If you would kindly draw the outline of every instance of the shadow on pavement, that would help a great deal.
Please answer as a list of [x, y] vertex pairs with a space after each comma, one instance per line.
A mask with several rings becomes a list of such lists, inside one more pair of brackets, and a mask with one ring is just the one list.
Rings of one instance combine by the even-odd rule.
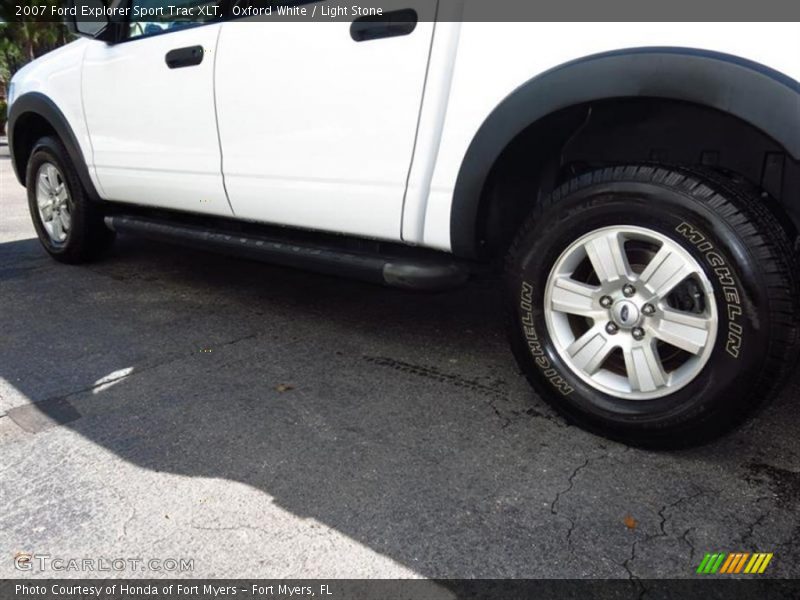
[[[753, 521], [769, 510], [787, 557], [797, 528], [797, 505], [782, 503], [798, 481], [789, 466], [798, 459], [796, 386], [755, 424], [709, 447], [662, 455], [628, 449], [568, 426], [535, 397], [520, 376], [506, 347], [497, 281], [479, 280], [458, 292], [418, 295], [124, 238], [107, 261], [85, 267], [54, 265], [31, 239], [0, 245], [0, 376], [34, 405], [13, 406], [10, 416], [33, 432], [60, 423], [125, 460], [153, 471], [226, 479], [261, 489], [292, 514], [316, 519], [423, 576], [530, 577], [628, 577], [636, 568], [648, 575], [690, 576], [691, 561], [714, 544], [732, 551], [761, 544], [759, 525], [744, 538]], [[642, 523], [635, 531], [622, 524], [629, 512]]]

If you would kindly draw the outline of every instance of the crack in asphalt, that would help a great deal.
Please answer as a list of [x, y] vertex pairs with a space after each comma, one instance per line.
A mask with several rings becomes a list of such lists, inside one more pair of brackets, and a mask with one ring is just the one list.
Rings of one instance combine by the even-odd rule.
[[[557, 491], [556, 495], [550, 505], [550, 510], [551, 514], [560, 516], [567, 520], [569, 524], [566, 535], [566, 539], [567, 545], [571, 553], [574, 554], [574, 548], [572, 540], [572, 535], [574, 531], [576, 524], [574, 519], [567, 515], [559, 515], [557, 506], [561, 499], [574, 489], [574, 483], [577, 476], [582, 470], [586, 468], [593, 459], [586, 458], [583, 464], [577, 466], [572, 472], [568, 478], [568, 486], [563, 490]], [[598, 458], [607, 458], [607, 454]]]
[[[660, 519], [659, 526], [659, 532], [655, 534], [644, 534], [644, 537], [634, 540], [631, 546], [631, 555], [620, 565], [629, 573], [629, 579], [633, 580], [640, 581], [640, 577], [633, 572], [632, 564], [636, 559], [636, 554], [637, 546], [641, 543], [646, 543], [658, 538], [669, 537], [666, 527], [669, 518], [666, 513], [684, 502], [689, 501], [705, 494], [704, 490], [699, 490], [686, 496], [682, 496], [673, 502], [662, 506], [657, 513]], [[694, 547], [685, 537], [692, 528], [688, 528], [680, 538], [690, 546], [692, 555], [694, 555]], [[641, 598], [647, 590], [643, 586], [639, 598]]]
[[246, 531], [254, 531], [269, 536], [275, 532], [271, 532], [261, 527], [257, 527], [248, 525], [240, 525], [225, 527], [219, 527], [203, 526], [194, 524], [190, 524], [189, 527], [194, 530], [200, 531], [223, 532]]
[[695, 554], [696, 550], [694, 544], [690, 541], [689, 537], [689, 533], [697, 529], [694, 527], [690, 527], [684, 531], [680, 538], [683, 542], [689, 546], [690, 550], [690, 562], [694, 564]]
[[[741, 535], [740, 540], [743, 546], [748, 547], [754, 538], [756, 528], [761, 525], [764, 521], [772, 512], [776, 508], [772, 506], [759, 514], [756, 519], [750, 522], [747, 527], [747, 530]], [[773, 498], [769, 496], [763, 496], [756, 499], [755, 502], [756, 507], [761, 503], [765, 501], [772, 500]], [[760, 546], [754, 545], [751, 549], [758, 551]]]
[[565, 489], [557, 492], [555, 497], [551, 504], [550, 508], [551, 514], [555, 515], [558, 514], [557, 505], [563, 496], [570, 492], [574, 486], [574, 481], [580, 471], [587, 467], [591, 459], [586, 458], [584, 463], [575, 468], [568, 478], [568, 487]]
[[636, 558], [636, 547], [639, 540], [635, 540], [631, 547], [631, 554], [621, 565], [628, 574], [628, 579], [636, 585], [639, 590], [638, 599], [641, 600], [648, 591], [641, 579], [634, 573], [630, 566], [630, 565]]
[[671, 509], [675, 508], [684, 502], [692, 500], [704, 494], [704, 490], [697, 490], [696, 492], [686, 496], [681, 497], [673, 503], [664, 506], [657, 512], [661, 520], [659, 525], [661, 533], [650, 537], [647, 539], [654, 539], [658, 537], [668, 537], [668, 533], [666, 531], [666, 524], [669, 519], [666, 515], [666, 512]]
[[497, 407], [494, 401], [490, 401], [488, 405], [493, 411], [496, 416], [500, 419], [502, 424], [501, 429], [505, 429], [511, 424], [511, 420], [503, 415]]
[[[128, 534], [128, 527], [133, 520], [137, 517], [137, 512], [135, 506], [136, 505], [128, 504], [131, 512], [129, 516], [123, 524], [122, 529], [122, 533], [117, 539], [118, 542], [126, 538]], [[125, 495], [121, 495], [123, 499]]]

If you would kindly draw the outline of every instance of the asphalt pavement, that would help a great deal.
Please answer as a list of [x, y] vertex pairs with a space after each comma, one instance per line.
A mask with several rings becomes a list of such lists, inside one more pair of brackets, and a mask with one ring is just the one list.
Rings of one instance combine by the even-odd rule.
[[498, 282], [486, 277], [448, 294], [415, 294], [123, 237], [106, 260], [81, 267], [52, 262], [35, 239], [23, 190], [14, 179], [6, 152], [0, 163], [0, 577], [92, 576], [82, 571], [15, 570], [14, 558], [27, 553], [58, 558], [191, 560], [191, 567], [179, 572], [128, 567], [109, 575], [132, 577], [475, 577], [620, 578], [691, 577], [706, 552], [773, 552], [767, 576], [800, 576], [800, 405], [797, 379], [767, 410], [734, 434], [700, 449], [662, 453], [632, 449], [569, 426], [534, 395], [518, 371], [505, 341]]

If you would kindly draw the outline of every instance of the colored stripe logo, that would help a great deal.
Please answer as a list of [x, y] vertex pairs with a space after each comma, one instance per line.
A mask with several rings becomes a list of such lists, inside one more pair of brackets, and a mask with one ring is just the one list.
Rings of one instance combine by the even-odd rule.
[[738, 552], [736, 553], [706, 553], [703, 559], [697, 569], [696, 573], [701, 574], [763, 574], [773, 557], [773, 553], [746, 553]]

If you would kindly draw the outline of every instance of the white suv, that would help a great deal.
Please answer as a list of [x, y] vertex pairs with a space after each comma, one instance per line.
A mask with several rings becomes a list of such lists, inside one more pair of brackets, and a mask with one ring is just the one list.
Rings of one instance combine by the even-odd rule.
[[[42, 245], [56, 260], [73, 263], [94, 259], [123, 231], [218, 249], [264, 260], [418, 290], [439, 290], [463, 283], [478, 265], [496, 266], [503, 273], [511, 343], [521, 369], [541, 396], [573, 422], [630, 443], [663, 447], [702, 442], [732, 427], [771, 397], [794, 364], [798, 346], [798, 274], [795, 249], [800, 214], [800, 37], [797, 23], [485, 23], [464, 19], [472, 0], [408, 0], [375, 16], [340, 17], [324, 23], [243, 18], [241, 9], [281, 3], [188, 0], [192, 22], [165, 16], [132, 21], [130, 15], [169, 4], [158, 0], [116, 0], [111, 6], [127, 10], [91, 23], [73, 19], [73, 27], [85, 37], [34, 62], [15, 75], [9, 115], [9, 140], [16, 173], [28, 191], [31, 214]], [[344, 2], [289, 2], [331, 11]]]

